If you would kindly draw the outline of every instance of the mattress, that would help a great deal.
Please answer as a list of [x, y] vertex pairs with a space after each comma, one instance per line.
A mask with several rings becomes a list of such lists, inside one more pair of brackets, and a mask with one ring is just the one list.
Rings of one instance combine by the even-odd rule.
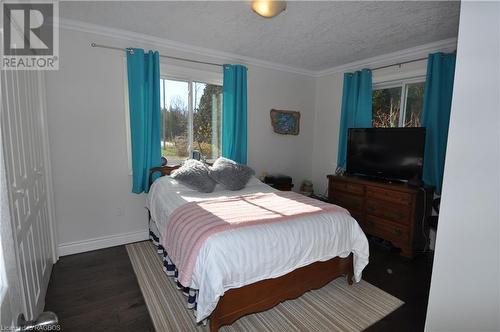
[[[215, 308], [219, 299], [227, 290], [244, 286], [259, 281], [284, 275], [296, 269], [318, 261], [325, 261], [335, 257], [347, 257], [352, 251], [354, 259], [354, 279], [359, 282], [363, 268], [368, 264], [369, 252], [367, 239], [356, 221], [346, 212], [333, 212], [294, 218], [287, 222], [250, 226], [215, 234], [209, 237], [201, 248], [196, 262], [190, 287], [198, 290], [196, 318], [198, 322], [208, 317]], [[188, 202], [258, 193], [269, 193], [277, 191], [253, 177], [244, 189], [237, 191], [224, 190], [218, 185], [213, 193], [200, 193], [187, 187], [167, 176], [155, 180], [148, 195], [147, 203], [155, 227], [162, 238], [167, 227], [170, 214], [178, 207]]]

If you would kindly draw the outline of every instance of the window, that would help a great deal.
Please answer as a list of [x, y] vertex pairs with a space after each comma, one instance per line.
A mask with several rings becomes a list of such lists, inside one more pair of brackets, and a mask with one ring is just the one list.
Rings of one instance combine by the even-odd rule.
[[373, 90], [372, 99], [372, 127], [421, 127], [421, 117], [423, 105], [424, 87], [424, 82], [420, 80], [413, 80], [411, 81], [405, 81], [389, 85], [375, 85]]
[[203, 159], [215, 159], [220, 156], [221, 152], [222, 85], [192, 80], [183, 80], [166, 77], [162, 77], [160, 81], [161, 97], [161, 143], [162, 155], [170, 162], [180, 161], [189, 157], [194, 150], [200, 151]]

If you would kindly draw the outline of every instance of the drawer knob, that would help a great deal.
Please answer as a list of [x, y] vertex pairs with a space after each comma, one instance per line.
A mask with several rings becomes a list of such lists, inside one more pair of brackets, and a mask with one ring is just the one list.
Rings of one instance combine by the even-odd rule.
[[398, 235], [401, 235], [402, 232], [401, 229], [395, 229], [395, 233]]

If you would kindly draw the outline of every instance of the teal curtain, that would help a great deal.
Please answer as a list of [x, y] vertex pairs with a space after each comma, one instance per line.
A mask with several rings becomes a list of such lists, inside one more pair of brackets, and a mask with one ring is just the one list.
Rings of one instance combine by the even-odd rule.
[[423, 180], [426, 184], [435, 186], [435, 189], [438, 195], [441, 191], [446, 149], [454, 80], [454, 76], [456, 56], [455, 53], [451, 54], [436, 53], [429, 55], [427, 65], [427, 73], [425, 85], [423, 110], [422, 119], [422, 124], [426, 129], [426, 136], [424, 160], [423, 175]]
[[226, 65], [223, 66], [223, 103], [222, 126], [222, 156], [233, 160], [242, 164], [247, 164], [247, 67], [240, 65]]
[[345, 170], [346, 164], [347, 140], [348, 128], [367, 128], [371, 127], [372, 119], [372, 72], [368, 69], [364, 69], [353, 73], [345, 73], [344, 75], [340, 125], [337, 163], [337, 167]]
[[148, 181], [149, 169], [161, 165], [160, 126], [160, 94], [159, 53], [156, 51], [148, 51], [147, 53], [142, 49], [133, 48], [127, 50], [128, 87], [129, 93], [129, 104], [131, 137], [132, 167], [133, 177], [132, 192], [137, 193], [148, 192], [149, 188]]

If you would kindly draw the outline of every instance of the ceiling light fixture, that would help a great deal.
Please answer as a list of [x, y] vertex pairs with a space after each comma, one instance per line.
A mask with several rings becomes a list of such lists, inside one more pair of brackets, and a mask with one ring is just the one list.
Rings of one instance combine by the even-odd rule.
[[263, 17], [267, 18], [271, 18], [276, 16], [286, 9], [286, 1], [261, 0], [253, 0], [252, 3], [252, 9], [258, 14]]

